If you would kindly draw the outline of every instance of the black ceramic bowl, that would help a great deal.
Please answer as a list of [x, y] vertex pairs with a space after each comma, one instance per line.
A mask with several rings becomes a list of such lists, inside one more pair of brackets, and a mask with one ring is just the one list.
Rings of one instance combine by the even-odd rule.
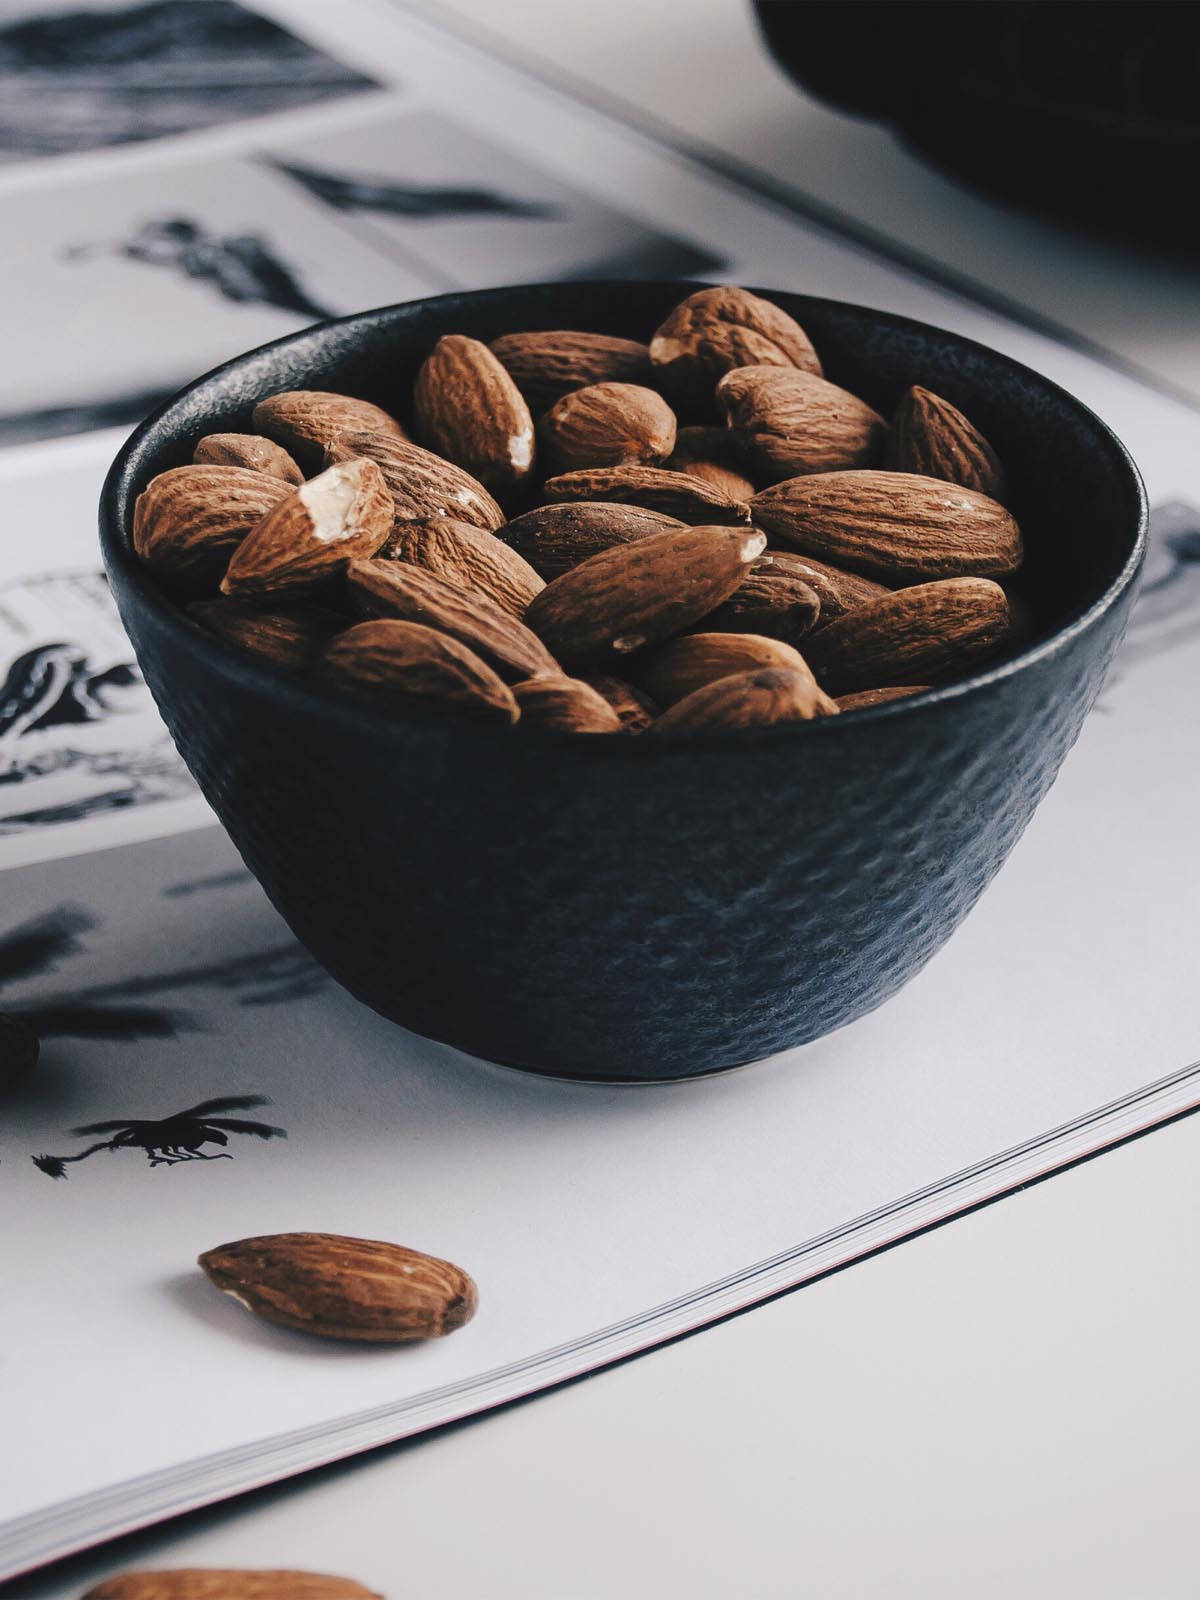
[[536, 285], [436, 298], [324, 324], [241, 357], [194, 384], [146, 421], [121, 452], [105, 486], [101, 517], [104, 560], [145, 676], [184, 758], [250, 868], [305, 946], [357, 998], [410, 1029], [498, 1062], [573, 1077], [634, 1080], [684, 1077], [753, 1060], [821, 1036], [877, 1006], [909, 979], [950, 935], [1009, 853], [1056, 773], [1097, 693], [1125, 624], [1144, 547], [1145, 504], [1138, 473], [1117, 438], [1081, 404], [1037, 374], [968, 340], [908, 320], [831, 301], [771, 293], [810, 333], [832, 378], [888, 412], [905, 386], [919, 381], [966, 409], [1004, 459], [1029, 550], [1026, 578], [1038, 632], [1021, 653], [955, 684], [882, 707], [813, 723], [670, 739], [567, 735], [386, 713], [294, 683], [217, 642], [166, 600], [130, 552], [133, 499], [154, 473], [186, 461], [201, 434], [244, 427], [257, 399], [290, 386], [345, 390], [406, 414], [411, 376], [440, 334], [572, 327], [645, 338], [693, 283]]

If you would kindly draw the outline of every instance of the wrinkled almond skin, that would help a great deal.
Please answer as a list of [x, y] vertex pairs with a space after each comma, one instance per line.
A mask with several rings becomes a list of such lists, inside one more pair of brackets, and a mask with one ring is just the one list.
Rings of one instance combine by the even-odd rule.
[[716, 383], [731, 369], [752, 365], [770, 365], [795, 368], [821, 375], [821, 363], [810, 341], [798, 323], [775, 305], [740, 288], [722, 286], [694, 292], [670, 313], [650, 340], [650, 358], [665, 393], [692, 413], [711, 413]]
[[612, 666], [636, 651], [689, 627], [731, 594], [765, 546], [765, 536], [755, 530], [720, 526], [669, 530], [603, 551], [551, 582], [531, 604], [525, 619], [559, 661], [568, 666]]
[[619, 678], [608, 675], [590, 675], [583, 680], [602, 697], [616, 713], [623, 731], [627, 733], [639, 733], [645, 731], [659, 714], [660, 709], [650, 697], [637, 687]]
[[1007, 596], [998, 584], [982, 578], [957, 578], [903, 588], [830, 624], [807, 641], [806, 656], [820, 683], [834, 696], [847, 695], [863, 689], [931, 683], [968, 669], [1010, 640], [1011, 618]]
[[773, 482], [800, 474], [874, 466], [881, 460], [887, 433], [886, 420], [858, 397], [812, 373], [774, 366], [753, 366], [733, 370], [720, 380], [716, 389], [716, 403], [743, 454], [764, 481]]
[[687, 526], [682, 521], [644, 508], [616, 503], [583, 503], [561, 502], [534, 509], [514, 519], [503, 529], [502, 536], [547, 583], [601, 551], [654, 534]]
[[1016, 521], [996, 500], [944, 480], [910, 474], [867, 469], [814, 474], [792, 478], [762, 491], [751, 502], [755, 524], [807, 554], [890, 584], [955, 577], [1010, 574], [1020, 566], [1024, 549]]
[[330, 464], [362, 456], [377, 462], [392, 497], [396, 524], [436, 517], [448, 517], [494, 532], [503, 526], [506, 516], [496, 501], [479, 481], [457, 465], [400, 437], [378, 433], [345, 431], [338, 436], [326, 455]]
[[549, 503], [568, 501], [633, 504], [676, 519], [686, 525], [749, 524], [751, 511], [747, 502], [734, 500], [705, 480], [677, 470], [638, 465], [581, 469], [547, 478], [542, 492]]
[[343, 570], [351, 559], [373, 556], [389, 535], [393, 521], [393, 503], [377, 464], [359, 457], [331, 467], [294, 491], [272, 508], [238, 546], [221, 583], [221, 593], [245, 599], [268, 596], [279, 599], [308, 592]]
[[161, 577], [201, 587], [219, 578], [234, 551], [263, 517], [292, 491], [286, 483], [258, 471], [232, 466], [194, 465], [169, 469], [154, 478], [136, 501], [131, 533], [135, 553]]
[[1002, 466], [988, 441], [960, 410], [941, 397], [920, 386], [912, 386], [902, 398], [894, 416], [885, 462], [888, 469], [948, 480], [1004, 503], [1008, 487]]
[[511, 376], [485, 343], [462, 335], [442, 336], [417, 373], [413, 393], [414, 417], [419, 438], [429, 449], [462, 467], [490, 490], [501, 492], [514, 489], [532, 472], [535, 449], [534, 423], [527, 403]]
[[516, 684], [513, 691], [520, 709], [520, 725], [559, 731], [586, 733], [613, 733], [622, 731], [621, 719], [607, 700], [585, 682], [564, 676], [545, 675]]
[[208, 435], [199, 440], [193, 452], [193, 461], [198, 464], [235, 466], [264, 473], [296, 487], [304, 481], [303, 473], [287, 451], [271, 440], [254, 434], [220, 433]]
[[669, 470], [684, 472], [702, 479], [732, 502], [748, 502], [755, 492], [756, 484], [748, 477], [728, 428], [705, 425], [692, 425], [677, 428], [675, 451], [664, 464]]
[[321, 1574], [281, 1569], [182, 1569], [131, 1571], [107, 1579], [89, 1589], [81, 1600], [384, 1600], [381, 1595], [352, 1580]]
[[675, 412], [655, 390], [633, 384], [604, 382], [569, 392], [543, 415], [538, 426], [539, 440], [544, 450], [546, 469], [558, 474], [591, 467], [660, 463], [673, 452], [676, 430]]
[[336, 637], [315, 665], [314, 679], [330, 689], [395, 710], [418, 706], [476, 720], [512, 724], [518, 719], [518, 709], [509, 687], [469, 647], [425, 625], [399, 620], [387, 619], [358, 623]]
[[768, 553], [755, 562], [744, 581], [725, 602], [702, 620], [701, 627], [706, 632], [745, 632], [776, 638], [795, 645], [814, 629], [820, 617], [820, 598], [811, 586], [775, 563]]
[[300, 604], [286, 611], [265, 610], [250, 602], [224, 598], [192, 601], [187, 612], [207, 631], [240, 650], [287, 672], [302, 673], [309, 669], [333, 637], [348, 625], [345, 618], [317, 606]]
[[764, 570], [768, 564], [777, 571], [809, 586], [819, 598], [820, 610], [813, 629], [820, 628], [849, 611], [880, 598], [890, 592], [886, 586], [792, 550], [769, 548], [755, 565], [754, 572]]
[[422, 568], [387, 560], [352, 561], [347, 571], [347, 582], [354, 605], [367, 618], [394, 618], [430, 627], [466, 645], [499, 676], [513, 683], [544, 673], [558, 674], [560, 667], [537, 636], [521, 622], [479, 594], [433, 575]]
[[306, 473], [320, 470], [329, 444], [344, 433], [364, 431], [383, 434], [403, 439], [407, 437], [400, 423], [386, 411], [370, 402], [332, 392], [296, 390], [278, 393], [258, 403], [251, 414], [254, 431], [284, 447]]
[[885, 688], [872, 688], [837, 697], [837, 702], [840, 712], [845, 713], [888, 703], [894, 700], [925, 692], [929, 685], [904, 685]]
[[559, 330], [508, 334], [491, 341], [490, 348], [509, 373], [535, 415], [540, 415], [569, 391], [603, 382], [618, 382], [649, 386], [653, 380], [647, 345], [632, 340], [579, 331]]
[[823, 716], [837, 714], [838, 706], [814, 686], [808, 674], [780, 668], [761, 668], [720, 678], [696, 690], [667, 709], [650, 730], [651, 734], [717, 731], [810, 720]]
[[543, 578], [512, 548], [496, 535], [451, 518], [430, 518], [423, 521], [397, 524], [378, 556], [416, 565], [447, 581], [477, 591], [519, 620], [537, 593], [546, 585]]
[[669, 640], [639, 660], [636, 666], [638, 681], [660, 706], [668, 707], [701, 687], [731, 675], [759, 669], [775, 668], [805, 675], [818, 695], [816, 681], [803, 657], [791, 646], [779, 640], [762, 635], [700, 632]]

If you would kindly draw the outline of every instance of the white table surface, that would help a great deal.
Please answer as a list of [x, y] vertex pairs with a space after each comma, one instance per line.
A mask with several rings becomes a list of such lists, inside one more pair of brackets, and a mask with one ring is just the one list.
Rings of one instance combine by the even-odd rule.
[[[732, 1321], [557, 1392], [131, 1538], [2, 1591], [33, 1600], [73, 1596], [101, 1577], [133, 1566], [291, 1566], [341, 1573], [400, 1597], [669, 1596], [972, 1597], [1179, 1597], [1200, 1595], [1192, 1528], [1200, 1459], [1195, 1351], [1200, 1295], [1200, 1119], [1191, 1118]], [[1200, 282], [1180, 269], [1075, 239], [972, 196], [908, 158], [888, 136], [797, 96], [760, 50], [747, 9], [731, 0], [608, 0], [597, 6], [551, 0], [454, 0], [451, 11], [518, 49], [532, 39], [542, 59], [952, 265], [1200, 398]]]

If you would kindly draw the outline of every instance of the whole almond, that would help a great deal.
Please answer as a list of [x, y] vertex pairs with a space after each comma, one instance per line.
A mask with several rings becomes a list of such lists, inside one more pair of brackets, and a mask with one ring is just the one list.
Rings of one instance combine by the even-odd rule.
[[1023, 552], [1020, 532], [1014, 519], [999, 503], [978, 492], [931, 477], [869, 469], [814, 474], [792, 478], [760, 492], [751, 503], [755, 524], [811, 555], [889, 583], [960, 576], [1009, 574], [1019, 568]]
[[681, 471], [704, 480], [734, 503], [748, 502], [755, 492], [755, 485], [745, 472], [744, 466], [728, 429], [709, 425], [691, 425], [677, 429], [675, 450], [664, 464], [670, 470]]
[[489, 489], [501, 491], [516, 488], [530, 473], [534, 460], [534, 426], [529, 407], [511, 376], [485, 343], [462, 335], [447, 335], [440, 339], [417, 373], [412, 396], [417, 434], [427, 447], [468, 471]]
[[346, 432], [369, 432], [404, 439], [407, 435], [398, 421], [382, 408], [369, 402], [334, 392], [295, 390], [278, 393], [258, 403], [252, 411], [252, 424], [256, 432], [284, 447], [305, 471], [317, 471], [322, 464], [329, 444]]
[[375, 554], [390, 533], [393, 521], [393, 503], [377, 464], [360, 457], [331, 467], [290, 493], [268, 512], [237, 548], [220, 586], [223, 594], [247, 598], [265, 596], [280, 598], [308, 591], [344, 569], [350, 560]]
[[233, 466], [195, 465], [171, 468], [152, 479], [135, 503], [131, 537], [136, 554], [161, 576], [200, 587], [219, 578], [234, 551], [269, 511], [293, 492], [285, 482], [261, 472]]
[[396, 524], [435, 517], [449, 517], [492, 532], [504, 526], [505, 514], [486, 488], [468, 472], [436, 454], [393, 435], [348, 430], [338, 435], [327, 453], [327, 461], [334, 463], [362, 456], [377, 462], [394, 502]]
[[496, 535], [455, 519], [445, 517], [397, 524], [379, 554], [381, 558], [411, 563], [462, 587], [474, 589], [519, 620], [536, 594], [545, 586], [544, 580], [523, 557]]
[[547, 466], [559, 474], [581, 468], [643, 463], [652, 465], [669, 457], [675, 445], [676, 422], [673, 411], [655, 390], [626, 383], [604, 382], [568, 392], [543, 415], [538, 426], [539, 439], [545, 450]]
[[88, 1590], [81, 1600], [383, 1600], [382, 1596], [349, 1579], [295, 1570], [191, 1568], [183, 1569], [131, 1571], [108, 1578]]
[[837, 703], [840, 711], [844, 713], [888, 703], [894, 700], [925, 692], [929, 685], [905, 685], [883, 688], [872, 688], [837, 697]]
[[613, 707], [593, 688], [583, 681], [563, 676], [537, 676], [515, 686], [513, 692], [519, 706], [521, 726], [582, 733], [609, 733], [621, 731], [622, 723]]
[[759, 669], [776, 668], [806, 676], [820, 701], [824, 699], [804, 658], [791, 646], [780, 640], [755, 634], [696, 633], [669, 640], [637, 662], [638, 681], [661, 706], [667, 707], [707, 684], [731, 675]]
[[905, 393], [896, 409], [885, 464], [892, 469], [948, 480], [1003, 502], [1006, 494], [1006, 479], [1001, 463], [988, 441], [962, 412], [945, 399], [920, 386], [913, 386]]
[[983, 578], [956, 578], [899, 589], [872, 604], [853, 611], [812, 636], [806, 645], [806, 656], [814, 672], [831, 695], [842, 696], [864, 689], [932, 682], [965, 670], [1008, 641], [1011, 622], [1008, 599], [1000, 585]]
[[624, 680], [608, 675], [590, 675], [583, 680], [602, 697], [616, 713], [623, 731], [627, 733], [638, 733], [644, 731], [656, 719], [660, 709], [642, 690]]
[[792, 550], [768, 548], [752, 569], [756, 573], [766, 569], [768, 562], [773, 569], [809, 586], [818, 596], [821, 608], [813, 628], [820, 628], [845, 613], [877, 599], [890, 592], [886, 586]]
[[188, 613], [206, 630], [238, 649], [269, 662], [285, 672], [304, 672], [312, 665], [332, 638], [348, 625], [345, 618], [315, 605], [297, 605], [287, 610], [265, 610], [250, 602], [222, 597], [193, 601], [188, 606]]
[[542, 673], [559, 674], [559, 666], [535, 633], [483, 596], [435, 576], [422, 568], [388, 560], [352, 561], [346, 573], [353, 604], [368, 618], [392, 618], [425, 625], [462, 642], [505, 681], [516, 682]]
[[707, 632], [746, 632], [776, 638], [794, 645], [813, 630], [820, 616], [820, 600], [816, 591], [806, 582], [777, 565], [768, 553], [756, 561], [738, 589], [699, 624]]
[[695, 690], [666, 710], [649, 731], [653, 734], [716, 731], [810, 720], [837, 713], [838, 707], [817, 689], [808, 674], [779, 668], [762, 668], [726, 676]]
[[502, 536], [544, 580], [551, 581], [601, 551], [657, 533], [686, 526], [681, 520], [642, 508], [618, 503], [578, 503], [564, 502], [538, 507], [516, 518], [504, 528]]
[[732, 593], [765, 545], [765, 536], [754, 530], [721, 526], [669, 530], [602, 551], [554, 580], [532, 601], [525, 622], [566, 666], [609, 665], [696, 622]]
[[284, 448], [273, 441], [255, 434], [233, 433], [219, 433], [203, 436], [193, 450], [193, 461], [198, 464], [228, 465], [265, 473], [293, 486], [301, 484], [305, 479], [297, 464]]
[[887, 432], [886, 420], [857, 396], [812, 373], [792, 368], [763, 365], [735, 369], [724, 376], [716, 387], [716, 403], [743, 454], [762, 478], [772, 482], [804, 473], [827, 472], [874, 465], [881, 459]]
[[509, 687], [472, 650], [455, 639], [422, 624], [386, 619], [358, 623], [336, 637], [314, 667], [314, 678], [331, 689], [395, 710], [415, 705], [479, 720], [512, 724], [518, 719], [518, 709]]
[[650, 342], [650, 358], [665, 392], [693, 412], [711, 412], [715, 385], [729, 370], [750, 365], [775, 365], [821, 374], [821, 363], [806, 333], [789, 315], [770, 302], [738, 287], [724, 286], [701, 290], [683, 300], [660, 325]]
[[623, 338], [578, 331], [558, 330], [506, 334], [492, 341], [489, 348], [509, 372], [534, 414], [540, 414], [571, 390], [609, 381], [649, 386], [653, 378], [647, 345]]
[[543, 492], [547, 502], [576, 501], [634, 504], [676, 519], [687, 525], [748, 524], [751, 510], [745, 501], [735, 501], [705, 480], [680, 471], [639, 465], [579, 469], [546, 479]]
[[210, 1281], [264, 1319], [291, 1328], [329, 1338], [376, 1342], [404, 1342], [448, 1334], [471, 1320], [477, 1305], [477, 1289], [471, 1278], [454, 1264], [393, 1243], [328, 1234], [299, 1232], [245, 1238], [203, 1253], [198, 1262]]

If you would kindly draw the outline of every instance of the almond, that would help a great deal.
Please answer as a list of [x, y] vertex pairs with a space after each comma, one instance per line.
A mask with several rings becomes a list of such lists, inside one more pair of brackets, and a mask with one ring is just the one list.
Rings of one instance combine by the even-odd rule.
[[378, 1342], [404, 1342], [448, 1334], [471, 1320], [477, 1305], [477, 1289], [471, 1278], [454, 1264], [393, 1243], [328, 1234], [299, 1232], [253, 1237], [222, 1245], [201, 1255], [198, 1263], [212, 1282], [265, 1320], [328, 1338]]
[[707, 632], [745, 632], [772, 637], [794, 644], [813, 630], [820, 616], [820, 600], [816, 591], [806, 582], [777, 565], [768, 553], [755, 562], [744, 580], [729, 598], [699, 624]]
[[581, 468], [659, 462], [669, 456], [674, 448], [676, 423], [673, 411], [655, 390], [627, 383], [603, 382], [569, 392], [542, 416], [538, 429], [549, 466], [559, 473]]
[[205, 436], [199, 440], [193, 452], [193, 461], [198, 464], [228, 465], [265, 473], [293, 486], [301, 484], [305, 479], [297, 464], [284, 448], [272, 441], [254, 434], [234, 433], [219, 433]]
[[250, 597], [268, 595], [279, 598], [310, 590], [344, 568], [350, 560], [375, 554], [391, 531], [394, 508], [380, 469], [371, 461], [360, 457], [335, 465], [287, 495], [261, 520], [236, 550], [220, 586], [223, 594]]
[[380, 1595], [351, 1580], [315, 1573], [278, 1569], [189, 1569], [130, 1571], [107, 1579], [89, 1589], [82, 1600], [384, 1600]]
[[797, 475], [872, 466], [880, 460], [888, 429], [885, 419], [855, 395], [810, 372], [760, 364], [733, 370], [720, 380], [716, 389], [716, 403], [744, 456], [764, 479], [775, 481]]
[[1000, 585], [983, 578], [956, 578], [899, 589], [872, 604], [853, 611], [812, 636], [806, 646], [806, 656], [817, 677], [831, 694], [841, 696], [863, 689], [932, 682], [967, 669], [1008, 641], [1011, 621], [1007, 597]]
[[1003, 502], [1006, 494], [1005, 473], [991, 445], [962, 412], [945, 399], [920, 386], [912, 386], [902, 398], [894, 416], [886, 462], [889, 469], [948, 480]]
[[223, 598], [191, 601], [187, 612], [206, 630], [238, 649], [260, 658], [285, 671], [302, 672], [309, 668], [334, 636], [347, 626], [346, 619], [335, 613], [313, 605], [300, 605], [285, 611], [266, 610], [245, 601]]
[[664, 464], [670, 470], [681, 471], [704, 480], [734, 503], [748, 502], [755, 492], [755, 485], [745, 473], [744, 466], [728, 428], [704, 425], [692, 425], [677, 429], [675, 450]]
[[750, 564], [765, 547], [765, 536], [753, 530], [724, 527], [667, 530], [598, 553], [553, 581], [533, 600], [525, 621], [564, 665], [606, 665], [681, 630], [710, 612], [738, 586]]
[[777, 571], [811, 587], [818, 597], [821, 608], [813, 628], [819, 628], [847, 612], [881, 597], [890, 591], [883, 585], [794, 551], [769, 548], [755, 564], [753, 572], [764, 570], [768, 563]]
[[394, 502], [396, 524], [435, 517], [449, 517], [492, 532], [504, 526], [505, 514], [484, 486], [469, 473], [432, 452], [394, 435], [348, 430], [338, 435], [326, 455], [331, 464], [361, 456], [377, 462]]
[[425, 625], [464, 643], [498, 675], [513, 683], [542, 673], [559, 674], [558, 665], [537, 636], [515, 618], [480, 595], [437, 577], [421, 568], [387, 560], [352, 561], [346, 574], [354, 605], [368, 618], [392, 618]]
[[697, 291], [675, 308], [660, 326], [650, 342], [650, 359], [666, 393], [694, 412], [711, 412], [715, 385], [729, 370], [750, 365], [770, 365], [795, 368], [821, 375], [821, 363], [806, 333], [789, 315], [770, 302], [737, 287], [723, 286]]
[[256, 431], [284, 447], [306, 471], [317, 471], [322, 464], [329, 444], [344, 433], [365, 431], [403, 439], [407, 437], [402, 427], [388, 412], [369, 402], [333, 392], [296, 390], [278, 393], [258, 403], [252, 411], [252, 425]]
[[514, 519], [503, 530], [503, 538], [548, 582], [601, 551], [657, 533], [686, 526], [681, 520], [642, 508], [614, 503], [563, 503], [536, 508]]
[[636, 664], [638, 680], [661, 706], [668, 707], [703, 686], [727, 676], [758, 669], [775, 668], [805, 675], [818, 695], [816, 681], [803, 657], [792, 647], [777, 639], [753, 634], [695, 633], [667, 641]]
[[506, 334], [491, 342], [490, 349], [505, 367], [535, 414], [540, 414], [571, 390], [609, 381], [649, 386], [651, 382], [651, 367], [647, 345], [632, 340], [579, 331], [560, 330]]
[[287, 484], [260, 471], [231, 466], [193, 465], [169, 469], [155, 477], [136, 500], [132, 528], [134, 552], [161, 576], [199, 586], [219, 578], [234, 551], [267, 512], [292, 493]]
[[530, 473], [534, 460], [534, 425], [527, 403], [510, 375], [488, 346], [467, 336], [442, 336], [417, 373], [413, 395], [414, 416], [419, 437], [430, 449], [465, 469], [489, 489], [501, 491], [516, 488]]
[[971, 575], [1008, 574], [1019, 568], [1023, 543], [1016, 522], [999, 503], [975, 491], [931, 477], [867, 469], [797, 476], [762, 491], [751, 501], [754, 522], [810, 555], [890, 583]]
[[635, 686], [621, 679], [607, 675], [589, 675], [584, 681], [602, 697], [616, 713], [623, 731], [627, 733], [643, 732], [656, 718], [660, 709], [648, 696]]
[[519, 620], [536, 594], [545, 586], [544, 580], [523, 557], [496, 535], [455, 519], [447, 517], [397, 524], [378, 556], [382, 558], [411, 563], [462, 587], [475, 589]]
[[930, 686], [926, 685], [907, 685], [862, 690], [855, 693], [837, 697], [837, 705], [842, 713], [888, 703], [893, 700], [924, 692]]
[[676, 519], [687, 525], [746, 524], [750, 522], [750, 507], [745, 501], [735, 501], [705, 480], [680, 471], [636, 465], [581, 469], [548, 478], [542, 491], [548, 502], [580, 500], [590, 502], [634, 504]]
[[396, 710], [416, 704], [480, 720], [513, 724], [518, 718], [517, 704], [506, 684], [471, 650], [457, 640], [421, 624], [389, 619], [357, 623], [335, 638], [316, 665], [315, 677], [328, 688]]
[[779, 668], [762, 668], [726, 676], [697, 689], [667, 710], [653, 726], [650, 733], [674, 733], [716, 731], [809, 720], [837, 713], [837, 706], [818, 690], [808, 674]]
[[608, 733], [621, 731], [621, 720], [607, 700], [585, 682], [567, 677], [545, 675], [515, 685], [513, 692], [519, 706], [521, 726], [582, 733]]

